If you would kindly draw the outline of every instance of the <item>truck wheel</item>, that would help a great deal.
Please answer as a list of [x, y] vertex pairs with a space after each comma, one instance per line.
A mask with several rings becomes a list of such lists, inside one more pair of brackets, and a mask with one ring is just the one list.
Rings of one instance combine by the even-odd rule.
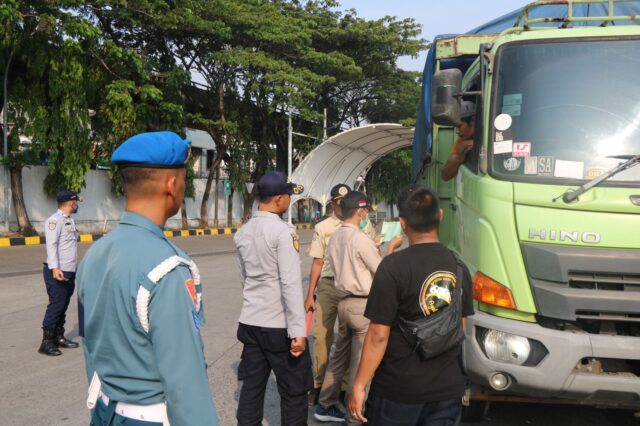
[[468, 406], [463, 406], [462, 411], [462, 421], [467, 422], [479, 422], [484, 420], [488, 412], [490, 405], [490, 401], [476, 400], [471, 400]]

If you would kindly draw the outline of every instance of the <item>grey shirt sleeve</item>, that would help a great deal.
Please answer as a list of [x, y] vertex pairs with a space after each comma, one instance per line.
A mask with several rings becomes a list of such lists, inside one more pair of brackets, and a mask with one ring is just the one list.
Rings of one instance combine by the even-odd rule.
[[60, 233], [64, 226], [63, 218], [51, 217], [45, 222], [45, 229], [46, 247], [47, 257], [46, 261], [49, 269], [60, 268], [58, 248]]
[[294, 245], [293, 231], [288, 229], [283, 229], [277, 236], [277, 258], [280, 280], [281, 292], [285, 305], [285, 313], [287, 321], [287, 331], [290, 338], [302, 337], [306, 337], [305, 319], [299, 254]]

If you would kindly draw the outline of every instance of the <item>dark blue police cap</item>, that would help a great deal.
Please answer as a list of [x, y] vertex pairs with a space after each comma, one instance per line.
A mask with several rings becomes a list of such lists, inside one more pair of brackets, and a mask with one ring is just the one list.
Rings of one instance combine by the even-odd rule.
[[190, 140], [184, 140], [174, 132], [166, 131], [159, 132], [151, 132], [138, 134], [128, 139], [115, 150], [111, 158], [111, 163], [123, 166], [129, 166], [157, 168], [179, 168], [184, 167], [187, 160], [188, 159]]
[[82, 197], [79, 196], [76, 192], [69, 190], [63, 190], [59, 192], [58, 192], [56, 196], [57, 202], [64, 202], [74, 200], [78, 200], [76, 201], [82, 202]]
[[300, 194], [304, 191], [304, 187], [291, 182], [290, 181], [283, 172], [276, 171], [272, 171], [264, 174], [260, 179], [258, 183], [258, 192], [260, 196], [269, 196], [285, 194]]

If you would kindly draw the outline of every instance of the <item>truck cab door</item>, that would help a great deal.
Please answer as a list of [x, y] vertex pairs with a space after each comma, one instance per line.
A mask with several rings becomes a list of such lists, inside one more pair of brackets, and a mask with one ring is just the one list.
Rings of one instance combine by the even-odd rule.
[[439, 239], [445, 246], [450, 246], [455, 244], [456, 214], [456, 209], [454, 197], [456, 193], [456, 178], [449, 181], [444, 181], [441, 176], [441, 171], [450, 154], [456, 136], [454, 127], [437, 126], [434, 141], [434, 153], [435, 159], [434, 164], [433, 183], [432, 187], [438, 195], [440, 200], [440, 205], [443, 210], [443, 219], [439, 229]]

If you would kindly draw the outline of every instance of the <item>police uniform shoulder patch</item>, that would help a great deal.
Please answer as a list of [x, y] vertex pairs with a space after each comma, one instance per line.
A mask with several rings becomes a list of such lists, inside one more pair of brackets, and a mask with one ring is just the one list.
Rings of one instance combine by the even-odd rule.
[[294, 232], [292, 232], [291, 235], [293, 243], [293, 246], [296, 251], [299, 252], [299, 239], [298, 235]]
[[185, 281], [185, 286], [188, 292], [192, 302], [195, 306], [197, 303], [197, 295], [196, 291], [195, 282], [193, 278], [190, 278]]
[[57, 225], [57, 221], [53, 219], [48, 222], [48, 229], [52, 231], [56, 229]]

